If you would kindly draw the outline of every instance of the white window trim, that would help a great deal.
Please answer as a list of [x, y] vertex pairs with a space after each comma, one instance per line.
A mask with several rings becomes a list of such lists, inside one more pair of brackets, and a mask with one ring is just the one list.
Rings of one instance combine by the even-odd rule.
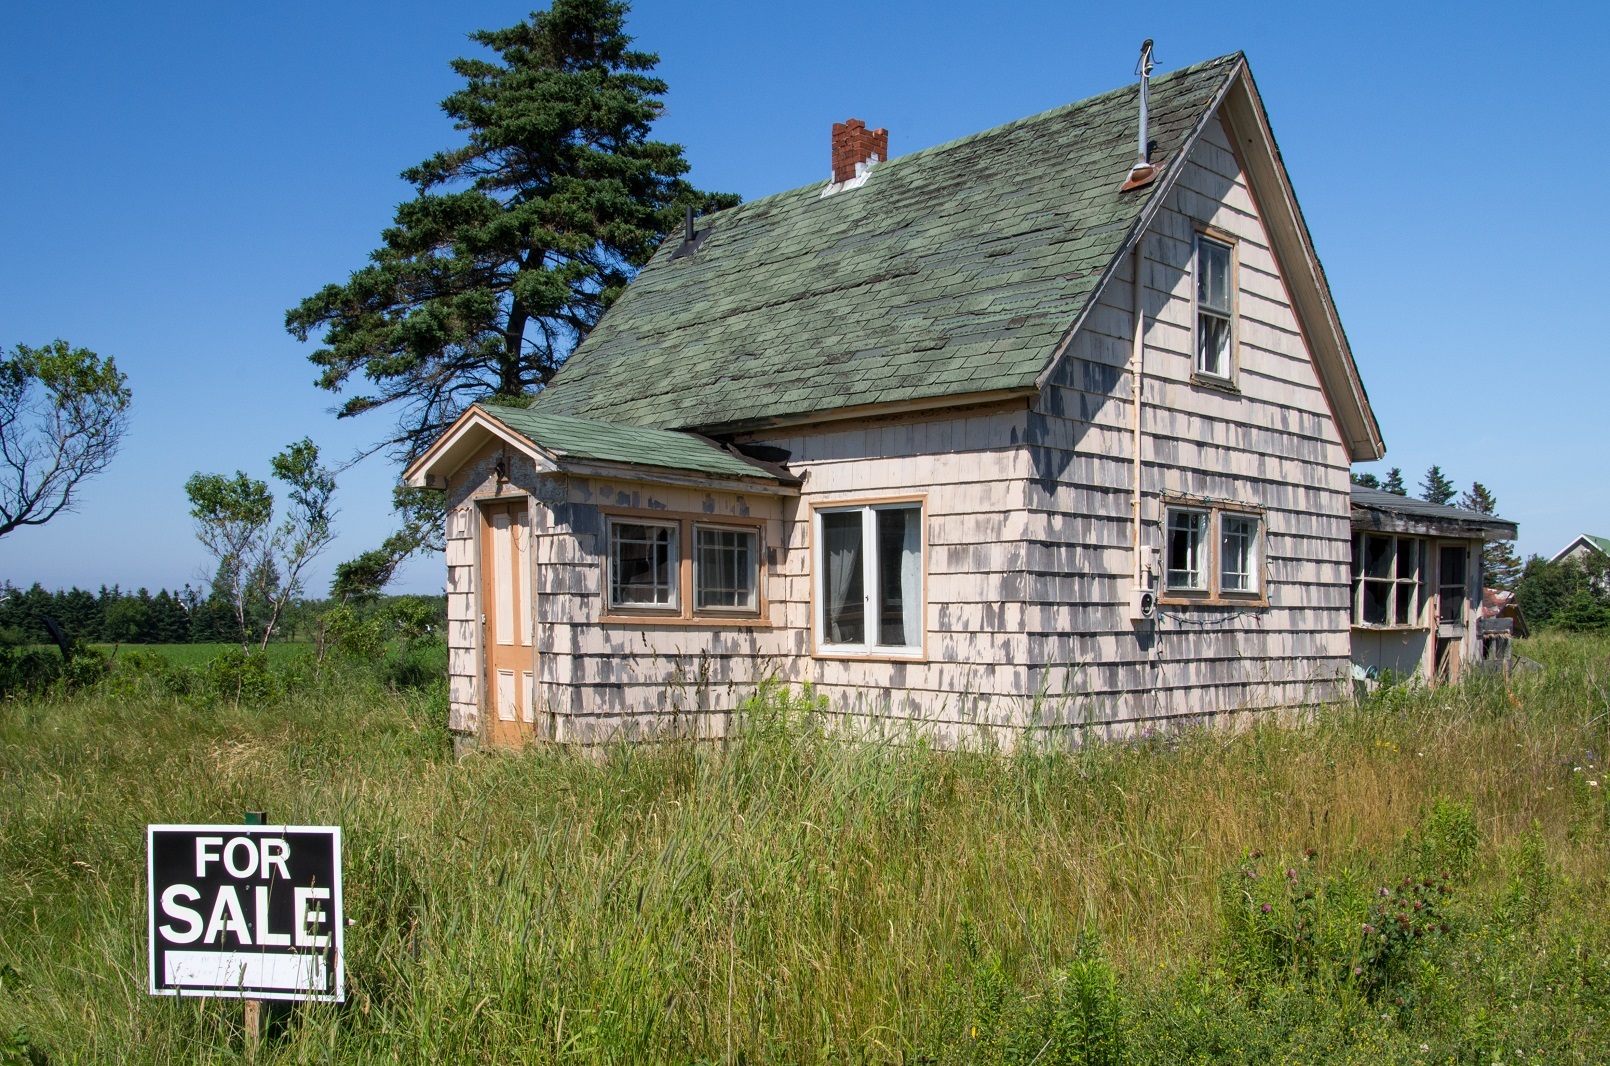
[[[691, 523], [690, 559], [692, 571], [692, 611], [699, 616], [715, 615], [720, 616], [751, 617], [759, 615], [762, 601], [761, 590], [762, 571], [760, 560], [764, 550], [760, 530], [753, 525], [698, 521]], [[713, 530], [745, 534], [752, 538], [751, 564], [752, 574], [751, 590], [755, 603], [748, 607], [703, 606], [699, 604], [699, 578], [701, 566], [698, 536], [700, 530]]]
[[[681, 593], [682, 535], [681, 522], [627, 516], [611, 516], [606, 517], [604, 553], [604, 593], [607, 612], [613, 613], [641, 612], [674, 615], [682, 612]], [[622, 525], [636, 525], [670, 530], [672, 534], [672, 549], [670, 563], [672, 578], [671, 585], [672, 595], [670, 603], [620, 603], [616, 601], [614, 576], [615, 562], [615, 528]]]
[[[1231, 236], [1215, 230], [1208, 232], [1200, 228], [1193, 234], [1190, 289], [1191, 321], [1191, 359], [1193, 376], [1213, 383], [1234, 386], [1238, 379], [1239, 363], [1239, 242]], [[1200, 358], [1200, 319], [1202, 315], [1198, 292], [1198, 284], [1201, 256], [1201, 246], [1205, 241], [1225, 248], [1229, 251], [1228, 277], [1227, 281], [1229, 301], [1229, 335], [1225, 359], [1227, 364], [1224, 373], [1214, 373], [1202, 368]]]
[[[1214, 534], [1213, 512], [1210, 507], [1170, 504], [1165, 507], [1164, 519], [1163, 570], [1163, 590], [1165, 594], [1183, 594], [1210, 593], [1212, 585], [1212, 572], [1216, 564], [1216, 554], [1212, 545]], [[1199, 515], [1203, 519], [1197, 557], [1198, 584], [1172, 584], [1169, 577], [1173, 570], [1170, 564], [1173, 518], [1176, 513]]]
[[[1214, 536], [1215, 554], [1214, 579], [1218, 585], [1218, 594], [1222, 596], [1254, 596], [1262, 593], [1263, 558], [1263, 516], [1255, 513], [1226, 509], [1216, 511], [1214, 522], [1218, 526]], [[1254, 525], [1248, 548], [1248, 569], [1246, 575], [1251, 587], [1235, 589], [1224, 587], [1225, 571], [1225, 562], [1222, 554], [1225, 535], [1224, 523], [1229, 519], [1249, 521]]]
[[[821, 658], [876, 659], [907, 661], [925, 661], [927, 640], [927, 580], [929, 560], [927, 529], [927, 502], [925, 498], [892, 498], [861, 501], [826, 501], [812, 506], [810, 563], [812, 574], [811, 630], [814, 655]], [[877, 564], [876, 510], [916, 509], [919, 518], [921, 575], [918, 584], [920, 601], [918, 608], [920, 639], [918, 645], [883, 645], [869, 640], [859, 644], [830, 644], [825, 642], [823, 630], [825, 564], [821, 554], [825, 541], [822, 532], [822, 515], [836, 513], [861, 512], [863, 545], [863, 606], [864, 632], [870, 636], [875, 634], [877, 613], [875, 607]]]

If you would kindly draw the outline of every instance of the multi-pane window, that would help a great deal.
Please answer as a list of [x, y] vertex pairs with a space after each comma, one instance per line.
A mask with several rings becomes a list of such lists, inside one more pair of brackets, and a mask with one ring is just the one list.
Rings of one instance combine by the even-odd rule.
[[1188, 590], [1206, 590], [1207, 569], [1204, 565], [1207, 548], [1207, 530], [1210, 512], [1181, 508], [1170, 508], [1167, 513], [1165, 584], [1167, 589]]
[[609, 594], [611, 607], [673, 609], [678, 606], [679, 570], [678, 525], [612, 520], [609, 524]]
[[1220, 512], [1220, 552], [1219, 557], [1220, 591], [1225, 592], [1257, 592], [1256, 580], [1259, 519], [1255, 516]]
[[1423, 573], [1425, 565], [1425, 543], [1419, 538], [1382, 534], [1360, 533], [1354, 536], [1352, 558], [1353, 624], [1406, 627], [1418, 625], [1423, 604]]
[[1466, 549], [1461, 546], [1445, 546], [1440, 549], [1438, 585], [1439, 591], [1439, 620], [1445, 622], [1460, 622], [1464, 620], [1467, 594]]
[[832, 652], [890, 651], [900, 655], [920, 651], [923, 641], [923, 548], [921, 504], [895, 503], [816, 511], [816, 568], [819, 647]]
[[757, 554], [757, 535], [756, 530], [700, 526], [695, 529], [694, 598], [697, 609], [752, 611], [758, 607], [757, 590], [758, 565]]
[[1228, 379], [1232, 376], [1234, 307], [1233, 276], [1233, 250], [1230, 245], [1199, 235], [1196, 244], [1196, 369], [1199, 374]]

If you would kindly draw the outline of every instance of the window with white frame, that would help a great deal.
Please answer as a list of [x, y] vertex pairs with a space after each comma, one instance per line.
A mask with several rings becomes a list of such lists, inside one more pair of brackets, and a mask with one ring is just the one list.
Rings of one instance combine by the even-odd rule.
[[1199, 374], [1229, 380], [1233, 372], [1234, 324], [1235, 319], [1233, 249], [1231, 245], [1199, 234], [1196, 241], [1195, 270], [1196, 292], [1196, 370]]
[[920, 654], [923, 644], [924, 621], [922, 507], [920, 503], [901, 502], [838, 508], [820, 508], [815, 511], [815, 569], [818, 648], [824, 652], [849, 654], [886, 653], [898, 655]]
[[758, 535], [756, 529], [707, 526], [701, 524], [695, 527], [694, 580], [694, 606], [699, 610], [752, 612], [758, 609]]
[[1259, 518], [1255, 515], [1219, 512], [1220, 540], [1219, 559], [1220, 591], [1230, 593], [1246, 593], [1258, 591]]
[[1207, 589], [1205, 558], [1207, 551], [1207, 531], [1210, 512], [1171, 506], [1167, 512], [1167, 537], [1165, 555], [1165, 588], [1172, 590], [1203, 591]]
[[679, 609], [680, 564], [678, 524], [611, 519], [608, 525], [609, 600], [611, 608], [670, 610]]
[[1354, 536], [1352, 558], [1352, 620], [1355, 625], [1390, 627], [1413, 627], [1419, 625], [1424, 599], [1425, 542], [1419, 538], [1385, 534], [1359, 533]]

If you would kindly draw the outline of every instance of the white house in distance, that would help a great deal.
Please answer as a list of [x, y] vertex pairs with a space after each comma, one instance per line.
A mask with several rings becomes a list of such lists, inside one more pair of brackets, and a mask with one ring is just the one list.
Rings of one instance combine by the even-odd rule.
[[841, 714], [919, 720], [943, 738], [999, 729], [1135, 728], [1138, 723], [1341, 698], [1347, 691], [1358, 590], [1349, 569], [1356, 521], [1348, 468], [1385, 448], [1245, 58], [1236, 53], [924, 151], [886, 159], [888, 134], [853, 120], [833, 127], [833, 178], [706, 216], [670, 238], [530, 407], [474, 406], [406, 472], [411, 484], [447, 490], [451, 724], [466, 743], [589, 742], [674, 728], [712, 735], [763, 679], [810, 684]]
[[1584, 563], [1591, 557], [1598, 555], [1610, 557], [1610, 537], [1602, 537], [1589, 534], [1581, 534], [1569, 543], [1551, 558], [1551, 562], [1558, 563], [1570, 558]]

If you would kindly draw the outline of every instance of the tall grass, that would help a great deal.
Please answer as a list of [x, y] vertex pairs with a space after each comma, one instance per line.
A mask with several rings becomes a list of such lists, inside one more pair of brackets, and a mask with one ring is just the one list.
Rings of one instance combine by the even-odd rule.
[[187, 702], [150, 688], [5, 703], [0, 714], [0, 1062], [31, 1048], [55, 1062], [234, 1062], [240, 1058], [239, 1003], [155, 999], [144, 994], [143, 826], [149, 822], [230, 821], [259, 808], [284, 821], [344, 826], [349, 1002], [295, 1009], [276, 1020], [266, 1058], [282, 1062], [1268, 1062], [1599, 1062], [1610, 1044], [1610, 783], [1602, 776], [1610, 714], [1610, 640], [1541, 637], [1524, 648], [1545, 670], [1438, 691], [1397, 689], [1297, 724], [1259, 720], [1238, 731], [1197, 730], [1129, 745], [939, 752], [915, 735], [890, 744], [846, 740], [820, 726], [808, 693], [769, 692], [732, 742], [615, 748], [602, 760], [549, 749], [452, 760], [439, 697], [353, 683], [264, 705]]

